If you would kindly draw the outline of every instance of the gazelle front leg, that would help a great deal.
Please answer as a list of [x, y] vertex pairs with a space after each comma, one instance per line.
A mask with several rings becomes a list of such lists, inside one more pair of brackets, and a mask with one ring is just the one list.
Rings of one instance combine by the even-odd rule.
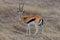
[[26, 29], [26, 35], [28, 35], [29, 30], [27, 26]]

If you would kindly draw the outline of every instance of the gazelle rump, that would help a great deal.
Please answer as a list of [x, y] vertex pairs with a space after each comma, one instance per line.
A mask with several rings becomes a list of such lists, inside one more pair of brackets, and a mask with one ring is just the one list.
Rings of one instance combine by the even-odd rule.
[[31, 24], [35, 25], [35, 29], [36, 29], [34, 34], [35, 36], [38, 32], [38, 27], [40, 26], [42, 28], [42, 32], [44, 31], [44, 27], [43, 23], [44, 25], [43, 18], [43, 17], [38, 15], [34, 16], [22, 16], [23, 12], [24, 14], [23, 6], [24, 8], [24, 3], [22, 3], [21, 7], [19, 2], [19, 12], [20, 16], [19, 14], [19, 20], [23, 23], [27, 25], [26, 28], [26, 33], [30, 33], [28, 34], [31, 35], [30, 27], [32, 26], [30, 26]]

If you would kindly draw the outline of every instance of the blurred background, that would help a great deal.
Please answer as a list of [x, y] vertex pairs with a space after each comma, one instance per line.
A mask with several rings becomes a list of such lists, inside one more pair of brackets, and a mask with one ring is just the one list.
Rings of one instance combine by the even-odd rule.
[[[42, 34], [41, 29], [39, 26], [39, 31], [37, 35], [33, 36], [31, 36], [29, 37], [24, 35], [26, 32], [25, 27], [22, 23], [21, 25], [20, 22], [18, 20], [18, 12], [17, 12], [19, 8], [19, 0], [0, 0], [0, 40], [60, 40], [60, 0], [22, 0], [24, 1], [20, 0], [20, 2], [24, 2], [24, 7], [25, 13], [21, 15], [25, 16], [38, 15], [40, 15], [44, 17], [44, 23], [45, 21], [44, 25], [45, 23], [44, 27], [44, 31]], [[33, 27], [31, 30], [32, 32]]]

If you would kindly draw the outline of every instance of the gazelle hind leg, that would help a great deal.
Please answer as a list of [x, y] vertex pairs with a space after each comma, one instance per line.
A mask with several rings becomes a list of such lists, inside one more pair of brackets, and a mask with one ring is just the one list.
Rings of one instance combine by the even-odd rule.
[[28, 31], [29, 35], [31, 35], [30, 24], [28, 24], [29, 33]]
[[38, 28], [37, 24], [35, 24], [35, 28], [36, 30], [34, 34], [35, 36], [38, 32]]
[[40, 26], [42, 27], [42, 32], [44, 32], [44, 25]]
[[42, 32], [44, 32], [44, 28], [43, 21], [42, 19], [41, 25], [40, 25], [42, 29]]

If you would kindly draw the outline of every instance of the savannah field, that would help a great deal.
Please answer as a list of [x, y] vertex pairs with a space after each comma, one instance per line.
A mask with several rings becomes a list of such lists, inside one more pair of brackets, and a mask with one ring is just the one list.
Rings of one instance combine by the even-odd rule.
[[[60, 0], [22, 0], [24, 1], [21, 0], [21, 2], [24, 2], [25, 3], [24, 7], [25, 13], [24, 12], [23, 16], [29, 16], [34, 15], [32, 16], [39, 15], [40, 15], [44, 17], [44, 31], [42, 34], [41, 29], [39, 26], [39, 31], [37, 35], [27, 36], [25, 34], [26, 32], [25, 25], [20, 23], [18, 19], [18, 11], [17, 13], [18, 9], [18, 3], [19, 1], [17, 0], [0, 0], [0, 40], [60, 40]], [[35, 28], [31, 28], [32, 33], [33, 31], [33, 29]]]

